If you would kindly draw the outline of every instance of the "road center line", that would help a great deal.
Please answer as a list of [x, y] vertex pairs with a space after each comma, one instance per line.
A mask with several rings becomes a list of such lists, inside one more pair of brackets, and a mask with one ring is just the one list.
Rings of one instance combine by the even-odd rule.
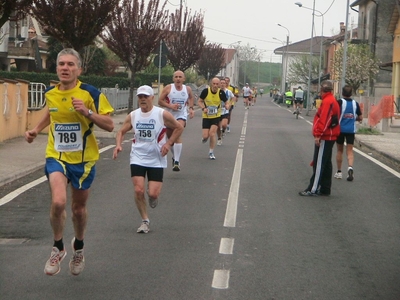
[[214, 275], [212, 283], [212, 287], [218, 289], [228, 289], [229, 287], [229, 283], [230, 271], [228, 270], [214, 270]]
[[236, 223], [237, 207], [239, 190], [240, 182], [241, 171], [242, 167], [243, 149], [238, 149], [236, 159], [234, 170], [231, 182], [226, 211], [224, 223], [224, 227], [235, 227]]
[[219, 253], [222, 254], [233, 254], [234, 239], [232, 238], [222, 238], [220, 244]]

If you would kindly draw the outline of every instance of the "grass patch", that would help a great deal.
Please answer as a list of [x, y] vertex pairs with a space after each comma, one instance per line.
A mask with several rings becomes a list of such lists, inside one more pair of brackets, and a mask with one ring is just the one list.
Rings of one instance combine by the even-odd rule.
[[375, 129], [371, 128], [363, 127], [364, 128], [360, 128], [357, 130], [357, 134], [361, 134], [376, 135], [381, 135], [381, 132]]

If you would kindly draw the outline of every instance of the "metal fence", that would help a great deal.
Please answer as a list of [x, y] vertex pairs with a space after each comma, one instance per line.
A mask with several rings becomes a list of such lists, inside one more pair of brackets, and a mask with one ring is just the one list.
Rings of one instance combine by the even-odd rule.
[[[119, 111], [128, 109], [129, 93], [129, 89], [109, 88], [102, 88], [101, 91], [105, 95], [115, 111]], [[136, 107], [137, 104], [135, 102], [135, 96], [134, 99], [133, 107]]]
[[[121, 111], [128, 109], [129, 95], [129, 88], [125, 89], [113, 88], [100, 88], [101, 92], [105, 95], [112, 106], [116, 112]], [[47, 87], [42, 83], [33, 83], [33, 82], [29, 84], [28, 96], [28, 110], [39, 110], [43, 108], [46, 104], [44, 93]], [[207, 86], [196, 87], [195, 85], [191, 85], [195, 98], [195, 103], [197, 103], [197, 99], [201, 91]], [[137, 101], [136, 97], [133, 97], [133, 108], [137, 108]], [[154, 98], [157, 103], [157, 101], [158, 95]], [[134, 93], [135, 96], [135, 90]]]
[[43, 108], [44, 107], [46, 103], [44, 95], [44, 93], [46, 89], [46, 85], [42, 83], [36, 83], [32, 82], [29, 84], [28, 93], [28, 110], [39, 110]]
[[[46, 105], [46, 101], [44, 95], [46, 89], [46, 85], [42, 83], [38, 83], [30, 82], [28, 90], [28, 110], [40, 110]], [[129, 93], [129, 89], [107, 88], [102, 88], [101, 92], [105, 94], [110, 103], [113, 107], [115, 111], [126, 110], [128, 107]], [[133, 107], [137, 107], [136, 106], [135, 102]]]

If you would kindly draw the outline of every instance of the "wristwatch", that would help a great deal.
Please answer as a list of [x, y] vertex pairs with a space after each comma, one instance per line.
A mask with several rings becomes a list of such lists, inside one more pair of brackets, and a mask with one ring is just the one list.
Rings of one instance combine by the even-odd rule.
[[94, 112], [90, 109], [88, 111], [88, 116], [86, 117], [88, 117], [92, 116]]

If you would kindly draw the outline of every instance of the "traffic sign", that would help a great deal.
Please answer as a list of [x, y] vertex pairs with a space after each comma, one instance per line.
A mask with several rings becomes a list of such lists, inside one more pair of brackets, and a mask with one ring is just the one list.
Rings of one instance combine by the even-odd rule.
[[161, 66], [161, 68], [165, 67], [167, 63], [167, 59], [165, 55], [161, 55], [161, 65], [159, 65], [160, 63], [160, 56], [158, 55], [156, 55], [153, 62], [155, 63], [153, 64], [157, 67]]

